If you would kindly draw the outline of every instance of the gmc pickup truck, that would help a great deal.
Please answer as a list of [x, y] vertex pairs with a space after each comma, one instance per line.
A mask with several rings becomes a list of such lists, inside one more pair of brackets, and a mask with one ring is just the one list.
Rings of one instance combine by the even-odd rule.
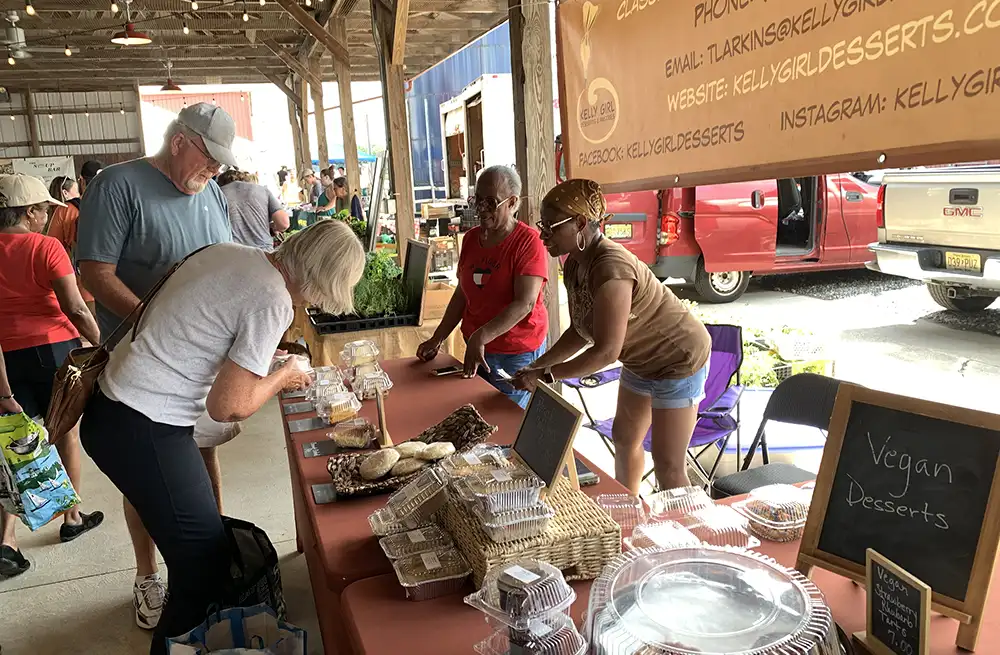
[[876, 220], [878, 241], [870, 246], [876, 260], [867, 265], [873, 270], [924, 282], [933, 300], [946, 309], [967, 312], [983, 311], [1000, 296], [1000, 168], [993, 165], [894, 172], [886, 175], [878, 191]]

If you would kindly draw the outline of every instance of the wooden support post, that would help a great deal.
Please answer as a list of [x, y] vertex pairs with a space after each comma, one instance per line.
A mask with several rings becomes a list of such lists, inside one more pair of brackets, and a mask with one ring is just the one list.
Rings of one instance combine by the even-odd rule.
[[295, 161], [295, 174], [297, 178], [300, 175], [304, 161], [301, 145], [302, 141], [299, 119], [299, 109], [297, 104], [292, 101], [290, 96], [287, 102], [288, 107], [289, 121], [292, 131], [293, 146]]
[[[523, 3], [518, 0], [508, 0], [513, 83], [516, 164], [523, 184], [520, 220], [533, 226], [539, 221], [541, 200], [554, 184], [554, 137], [551, 46], [549, 9], [546, 3]], [[549, 346], [561, 336], [558, 280], [559, 276], [558, 260], [550, 257], [549, 274], [545, 300], [549, 318]]]
[[395, 5], [395, 12], [394, 31], [391, 62], [392, 65], [403, 65], [405, 57], [406, 32], [408, 23], [409, 0], [396, 0]]
[[31, 152], [33, 157], [40, 157], [42, 154], [38, 131], [38, 126], [35, 113], [33, 93], [29, 90], [24, 92], [24, 97], [26, 113], [26, 119], [28, 126]]
[[402, 65], [390, 63], [394, 48], [395, 12], [387, 8], [381, 0], [371, 0], [373, 31], [382, 62], [382, 88], [385, 101], [388, 126], [388, 138], [390, 150], [390, 173], [396, 212], [396, 237], [399, 250], [400, 262], [405, 261], [405, 250], [408, 239], [415, 238], [414, 194], [412, 180], [411, 155], [405, 94], [405, 73]]
[[308, 68], [293, 57], [292, 54], [284, 50], [281, 45], [270, 39], [264, 39], [263, 44], [288, 67], [290, 71], [294, 73], [311, 84], [319, 83], [319, 79]]
[[301, 104], [298, 95], [279, 77], [260, 68], [255, 69], [286, 95], [286, 96], [294, 105], [297, 112]]
[[339, 41], [298, 4], [296, 0], [276, 0], [277, 4], [283, 8], [292, 18], [329, 51], [335, 60], [341, 60], [350, 63], [350, 55], [345, 41]]
[[302, 154], [303, 158], [301, 165], [306, 168], [312, 168], [312, 155], [311, 150], [308, 106], [309, 98], [309, 83], [303, 78], [299, 83], [299, 93], [301, 104], [299, 110], [301, 129]]
[[138, 153], [143, 156], [145, 155], [147, 151], [144, 127], [142, 119], [141, 98], [138, 82], [135, 82], [132, 87], [134, 95], [135, 105], [135, 110], [137, 125], [139, 140], [139, 148]]
[[[334, 63], [338, 84], [341, 120], [343, 135], [343, 148], [345, 155], [345, 167], [350, 189], [354, 193], [361, 194], [360, 169], [358, 158], [357, 142], [351, 85], [351, 74], [349, 64], [335, 59]], [[346, 41], [346, 23], [344, 18], [338, 17], [330, 23], [336, 37], [342, 41]]]
[[312, 60], [311, 67], [313, 75], [319, 79], [319, 84], [310, 84], [311, 95], [313, 101], [315, 124], [317, 140], [318, 159], [320, 163], [319, 169], [322, 170], [330, 166], [324, 105], [320, 56]]

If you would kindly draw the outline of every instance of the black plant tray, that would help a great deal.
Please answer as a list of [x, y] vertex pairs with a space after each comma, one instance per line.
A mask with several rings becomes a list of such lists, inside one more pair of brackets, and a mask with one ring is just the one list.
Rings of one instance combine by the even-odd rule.
[[419, 326], [419, 314], [408, 314], [367, 318], [362, 318], [355, 316], [333, 316], [310, 309], [308, 313], [310, 322], [317, 333], [322, 335], [390, 328], [404, 326]]

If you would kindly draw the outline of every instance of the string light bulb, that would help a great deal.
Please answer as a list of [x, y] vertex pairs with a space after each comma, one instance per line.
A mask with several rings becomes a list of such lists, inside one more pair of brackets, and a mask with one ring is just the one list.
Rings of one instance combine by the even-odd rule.
[[182, 31], [184, 35], [188, 35], [190, 34], [190, 30], [185, 20], [182, 27]]
[[306, 7], [311, 7], [312, 5], [312, 0], [304, 0], [304, 3]]
[[243, 8], [244, 10], [242, 14], [242, 18], [243, 22], [248, 22], [249, 20], [249, 15], [247, 11], [246, 1], [245, 3], [244, 1]]
[[193, 11], [197, 11], [199, 9], [199, 5], [197, 1], [192, 1], [191, 4], [191, 8]]
[[14, 115], [13, 114], [9, 116], [11, 121], [15, 121], [16, 119]]
[[259, 0], [259, 3], [262, 7], [266, 5], [266, 0]]
[[36, 11], [33, 6], [31, 0], [25, 0], [25, 8], [24, 10], [27, 15], [32, 16], [36, 16]]
[[73, 55], [72, 50], [68, 44], [66, 44], [65, 47], [64, 52], [65, 56], [69, 57]]
[[125, 111], [123, 103], [121, 103], [120, 106], [120, 113], [121, 115], [125, 115]]
[[54, 117], [52, 113], [49, 113], [48, 116], [48, 117], [51, 121]]
[[119, 7], [117, 3], [118, 2], [112, 1], [111, 6], [110, 8], [112, 13], [118, 13], [119, 11]]
[[8, 55], [7, 62], [10, 66], [14, 66], [16, 62], [13, 56], [13, 54], [9, 47], [8, 50]]

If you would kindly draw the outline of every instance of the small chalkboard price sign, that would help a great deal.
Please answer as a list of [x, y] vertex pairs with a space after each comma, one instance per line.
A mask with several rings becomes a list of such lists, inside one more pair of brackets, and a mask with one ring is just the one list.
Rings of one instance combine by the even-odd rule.
[[871, 655], [929, 655], [930, 587], [872, 549], [867, 549], [866, 578], [867, 599], [866, 632], [855, 633], [854, 637]]
[[960, 622], [955, 644], [966, 650], [975, 650], [1000, 538], [1000, 416], [866, 389], [842, 382], [839, 389], [796, 567], [807, 576], [812, 566], [819, 566], [862, 583], [866, 577], [868, 549], [872, 549], [931, 587], [931, 608]]
[[582, 412], [565, 400], [562, 396], [545, 384], [539, 383], [533, 393], [523, 416], [521, 425], [512, 449], [513, 456], [545, 482], [547, 490], [551, 490], [562, 473], [564, 467], [568, 468], [571, 485], [579, 490], [579, 484], [573, 451], [573, 442], [582, 419]]

